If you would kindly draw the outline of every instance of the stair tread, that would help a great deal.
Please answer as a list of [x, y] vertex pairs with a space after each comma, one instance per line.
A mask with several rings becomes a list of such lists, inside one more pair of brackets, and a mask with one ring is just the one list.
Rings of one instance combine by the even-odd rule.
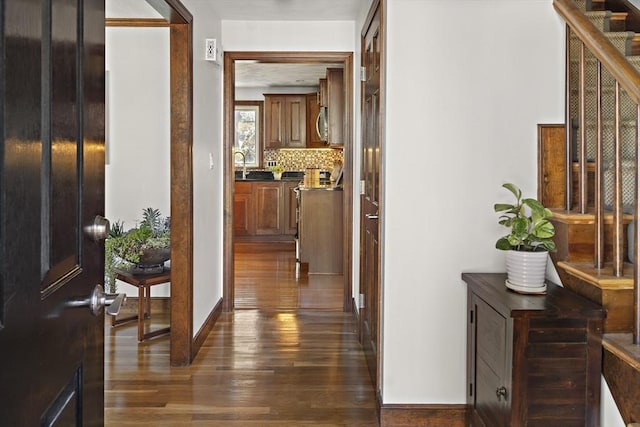
[[610, 264], [606, 264], [604, 268], [600, 269], [594, 267], [593, 264], [583, 263], [575, 263], [563, 261], [559, 261], [557, 264], [558, 267], [564, 269], [567, 273], [579, 278], [601, 289], [617, 290], [634, 289], [633, 265], [628, 263], [624, 264], [624, 274], [621, 278], [611, 274], [612, 269]]
[[640, 345], [633, 343], [633, 338], [631, 333], [604, 333], [602, 342], [603, 347], [624, 361], [635, 369], [640, 371]]
[[[586, 213], [581, 213], [577, 211], [569, 211], [559, 208], [552, 208], [551, 210], [553, 214], [553, 219], [566, 223], [577, 224], [583, 223], [584, 224], [591, 224], [595, 223], [595, 213], [592, 208]], [[613, 223], [613, 212], [605, 212], [604, 217], [605, 223]], [[633, 216], [628, 214], [623, 214], [623, 222], [628, 223], [633, 220]]]

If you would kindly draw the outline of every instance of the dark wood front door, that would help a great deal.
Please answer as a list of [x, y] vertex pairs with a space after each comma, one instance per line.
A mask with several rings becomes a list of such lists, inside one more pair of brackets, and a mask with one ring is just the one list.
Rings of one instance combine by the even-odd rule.
[[381, 74], [380, 63], [381, 48], [380, 21], [380, 3], [374, 5], [363, 30], [362, 43], [362, 66], [366, 68], [365, 79], [362, 85], [363, 100], [362, 111], [362, 130], [363, 134], [362, 155], [362, 173], [361, 178], [364, 182], [364, 193], [361, 197], [361, 214], [360, 227], [361, 231], [360, 274], [360, 292], [364, 297], [364, 305], [360, 307], [361, 338], [371, 378], [377, 390], [379, 385], [380, 363], [379, 337], [380, 333], [380, 260], [379, 225], [380, 203], [380, 150], [381, 146], [380, 113], [380, 78]]
[[103, 315], [93, 316], [88, 307], [71, 308], [69, 303], [90, 295], [95, 286], [103, 283], [103, 244], [85, 237], [84, 227], [92, 223], [95, 216], [104, 212], [104, 0], [3, 0], [0, 4], [0, 51], [2, 58], [0, 73], [0, 102], [2, 143], [0, 147], [0, 426], [87, 426], [103, 424]]

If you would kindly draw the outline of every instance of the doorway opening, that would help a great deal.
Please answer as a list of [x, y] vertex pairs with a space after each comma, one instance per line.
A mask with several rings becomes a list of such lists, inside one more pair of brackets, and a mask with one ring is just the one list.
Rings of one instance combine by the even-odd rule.
[[189, 11], [178, 1], [166, 0], [156, 0], [147, 2], [163, 17], [159, 19], [107, 19], [106, 26], [169, 26], [169, 55], [171, 59], [169, 73], [169, 86], [170, 158], [169, 165], [171, 233], [171, 273], [170, 326], [171, 330], [170, 363], [174, 366], [182, 366], [190, 364], [196, 351], [193, 339], [193, 175], [192, 147], [193, 143], [192, 96], [192, 24], [193, 18]]
[[[344, 84], [343, 127], [344, 135], [341, 155], [343, 166], [343, 213], [340, 223], [343, 230], [341, 236], [344, 261], [341, 282], [337, 292], [341, 293], [341, 309], [348, 312], [352, 310], [352, 294], [351, 271], [352, 230], [353, 194], [352, 182], [353, 166], [352, 140], [353, 128], [353, 54], [349, 52], [226, 52], [224, 62], [224, 161], [224, 207], [225, 211], [223, 228], [224, 232], [223, 245], [224, 258], [223, 263], [223, 311], [233, 311], [236, 305], [236, 282], [234, 249], [236, 249], [234, 234], [234, 219], [242, 205], [234, 204], [234, 187], [236, 183], [235, 170], [236, 163], [235, 118], [235, 102], [241, 99], [237, 96], [236, 78], [237, 66], [247, 63], [286, 64], [311, 64], [328, 67], [337, 63], [344, 71]], [[271, 261], [267, 261], [267, 265], [273, 265], [280, 256], [288, 257], [286, 269], [296, 269], [296, 256], [293, 244], [287, 247], [286, 240], [276, 245], [269, 245], [267, 252], [272, 252], [278, 246], [285, 248], [280, 255], [276, 255]], [[261, 169], [269, 168], [267, 162], [272, 159], [273, 153], [264, 150], [264, 162]], [[249, 250], [263, 252], [259, 249], [262, 242], [252, 242], [255, 246]], [[287, 205], [293, 213], [295, 200]], [[269, 139], [265, 136], [265, 144], [268, 149]], [[302, 141], [298, 147], [303, 148], [306, 141]], [[250, 243], [240, 243], [246, 248]], [[289, 86], [296, 86], [296, 82], [292, 82]], [[270, 275], [277, 274], [271, 270]], [[288, 197], [288, 190], [284, 196]]]

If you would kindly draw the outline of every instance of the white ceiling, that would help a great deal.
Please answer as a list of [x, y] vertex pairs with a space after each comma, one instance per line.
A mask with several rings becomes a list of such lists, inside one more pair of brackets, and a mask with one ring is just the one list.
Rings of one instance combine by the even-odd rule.
[[[364, 0], [190, 0], [194, 2], [207, 3], [212, 10], [223, 20], [309, 20], [313, 21], [324, 20], [356, 20]], [[107, 18], [152, 18], [160, 16], [143, 0], [106, 0]]]
[[[355, 20], [364, 0], [190, 0], [200, 2], [206, 2], [222, 20]], [[318, 86], [318, 79], [325, 76], [327, 67], [340, 67], [342, 64], [287, 64], [259, 63], [248, 61], [236, 61], [236, 86], [243, 87]], [[144, 0], [105, 0], [106, 18], [162, 18], [159, 14]]]
[[294, 64], [272, 63], [259, 63], [251, 61], [236, 61], [235, 76], [236, 87], [272, 87], [295, 86], [318, 86], [320, 78], [326, 77], [326, 68], [331, 67], [338, 68], [342, 68], [343, 64]]

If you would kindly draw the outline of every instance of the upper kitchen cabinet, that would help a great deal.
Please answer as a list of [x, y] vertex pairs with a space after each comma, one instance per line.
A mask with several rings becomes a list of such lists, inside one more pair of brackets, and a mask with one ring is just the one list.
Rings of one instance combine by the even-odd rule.
[[340, 146], [344, 145], [344, 116], [345, 110], [344, 106], [345, 102], [344, 86], [343, 69], [339, 68], [328, 68], [326, 76], [327, 84], [326, 92], [327, 104], [328, 140], [328, 144], [334, 146]]
[[328, 106], [327, 95], [327, 78], [323, 78], [319, 79], [319, 86], [318, 99], [319, 105], [323, 107], [327, 107]]
[[307, 104], [306, 95], [274, 94], [265, 94], [265, 148], [269, 149], [286, 148], [305, 148], [307, 136]]
[[321, 137], [319, 133], [319, 123], [321, 111], [321, 106], [319, 103], [319, 93], [311, 93], [306, 95], [307, 99], [307, 148], [326, 148], [326, 142]]

